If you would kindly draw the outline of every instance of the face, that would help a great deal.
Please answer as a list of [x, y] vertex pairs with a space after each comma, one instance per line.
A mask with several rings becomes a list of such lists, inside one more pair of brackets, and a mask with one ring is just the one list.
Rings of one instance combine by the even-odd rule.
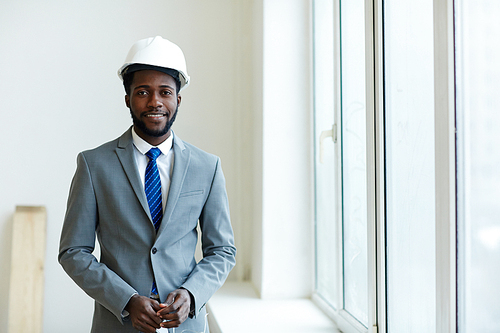
[[149, 143], [156, 146], [165, 140], [170, 136], [170, 129], [175, 119], [178, 107], [181, 102], [181, 96], [176, 93], [176, 82], [170, 75], [160, 72], [152, 70], [142, 70], [134, 73], [134, 77], [130, 89], [130, 95], [125, 96], [126, 105], [130, 110], [134, 125], [134, 129], [139, 136]]

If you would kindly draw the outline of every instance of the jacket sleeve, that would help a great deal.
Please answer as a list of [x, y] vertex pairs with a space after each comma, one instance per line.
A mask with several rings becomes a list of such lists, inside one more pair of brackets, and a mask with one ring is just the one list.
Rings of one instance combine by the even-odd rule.
[[96, 233], [99, 227], [98, 209], [93, 186], [91, 173], [83, 153], [79, 153], [77, 160], [77, 169], [72, 181], [67, 206], [66, 214], [61, 235], [58, 260], [66, 272], [87, 294], [105, 307], [115, 315], [119, 321], [123, 320], [122, 313], [131, 296], [136, 293], [134, 289], [104, 264], [98, 262], [97, 258], [93, 255]]
[[217, 158], [214, 175], [208, 196], [199, 218], [200, 223], [203, 257], [192, 272], [182, 287], [190, 291], [195, 300], [195, 317], [214, 293], [223, 285], [230, 271], [235, 266], [235, 261], [236, 249], [234, 245], [234, 238], [230, 220], [229, 205], [226, 191], [225, 180], [220, 164], [220, 159]]

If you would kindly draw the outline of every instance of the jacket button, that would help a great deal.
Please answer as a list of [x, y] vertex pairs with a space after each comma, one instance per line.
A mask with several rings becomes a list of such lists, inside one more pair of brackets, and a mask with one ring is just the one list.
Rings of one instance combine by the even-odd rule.
[[152, 253], [155, 254], [157, 253], [157, 250], [155, 246], [152, 250]]

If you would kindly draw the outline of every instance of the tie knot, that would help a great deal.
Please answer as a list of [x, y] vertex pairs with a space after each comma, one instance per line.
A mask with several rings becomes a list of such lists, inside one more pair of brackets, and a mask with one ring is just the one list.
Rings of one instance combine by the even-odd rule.
[[161, 153], [160, 149], [156, 148], [151, 148], [146, 154], [149, 158], [151, 160], [155, 161]]

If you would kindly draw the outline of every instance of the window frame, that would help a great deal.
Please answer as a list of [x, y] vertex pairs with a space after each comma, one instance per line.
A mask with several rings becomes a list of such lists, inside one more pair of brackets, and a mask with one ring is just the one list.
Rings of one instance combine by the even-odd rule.
[[[358, 333], [373, 332], [373, 326], [376, 330], [376, 307], [377, 295], [376, 259], [376, 238], [368, 236], [368, 294], [372, 295], [368, 305], [368, 329], [350, 314], [350, 313], [343, 309], [336, 309], [330, 306], [315, 289], [312, 296], [313, 301], [331, 318], [335, 321], [340, 330], [347, 333], [357, 332]], [[341, 53], [340, 0], [332, 0], [334, 10], [333, 14], [334, 38], [334, 93], [334, 125], [338, 133], [340, 133], [342, 105], [341, 104]], [[339, 186], [336, 198], [338, 207], [342, 207], [342, 166], [341, 168], [342, 158], [339, 153], [336, 153], [336, 172], [335, 177]], [[338, 230], [339, 239], [337, 239], [337, 252], [339, 256], [338, 262], [343, 262], [342, 229], [342, 210], [340, 209], [335, 218]], [[343, 268], [341, 267], [338, 271], [340, 272], [337, 281], [333, 282], [338, 284], [338, 290], [343, 290], [344, 281]], [[342, 144], [342, 135], [336, 135], [335, 149], [340, 151]], [[368, 235], [372, 234], [371, 228], [375, 228], [375, 218], [368, 218]], [[370, 204], [370, 200], [375, 198], [368, 193], [368, 217], [373, 215], [370, 211], [370, 207], [374, 208], [374, 202]], [[372, 132], [367, 120], [367, 143], [374, 142], [368, 138]], [[338, 296], [337, 303], [343, 305], [343, 292]], [[368, 190], [374, 187], [370, 183], [370, 178], [367, 178], [368, 186]], [[365, 36], [371, 36], [372, 32], [370, 28], [370, 33], [365, 32]], [[367, 87], [373, 87], [372, 83], [367, 81]], [[367, 159], [371, 156], [368, 152], [369, 148], [367, 145]], [[367, 91], [367, 101], [369, 100], [368, 95], [371, 90]], [[369, 10], [365, 10], [365, 21], [366, 23], [366, 14]], [[367, 169], [368, 175], [372, 171]], [[366, 0], [366, 5], [370, 3]], [[368, 103], [366, 106], [368, 113]]]
[[454, 0], [434, 0], [434, 72], [435, 106], [435, 149], [436, 231], [436, 318], [437, 332], [449, 333], [457, 331], [457, 277], [456, 273], [457, 265], [457, 219], [456, 212], [457, 208], [456, 169], [456, 111], [455, 102], [456, 98], [455, 85], [455, 43]]
[[[456, 261], [457, 247], [456, 230], [457, 226], [456, 199], [456, 138], [454, 28], [454, 0], [433, 0], [434, 68], [435, 145], [436, 247], [436, 332], [445, 333], [457, 332], [457, 290]], [[313, 301], [335, 321], [341, 330], [348, 332], [387, 332], [386, 271], [386, 247], [385, 176], [384, 97], [384, 33], [383, 10], [384, 0], [365, 0], [366, 74], [367, 172], [368, 272], [368, 330], [358, 323], [344, 310], [337, 310], [330, 307], [317, 293], [313, 293]], [[334, 4], [334, 14], [335, 112], [335, 124], [340, 118], [340, 19], [339, 0], [332, 0]], [[343, 274], [339, 275], [337, 283], [343, 284]]]

